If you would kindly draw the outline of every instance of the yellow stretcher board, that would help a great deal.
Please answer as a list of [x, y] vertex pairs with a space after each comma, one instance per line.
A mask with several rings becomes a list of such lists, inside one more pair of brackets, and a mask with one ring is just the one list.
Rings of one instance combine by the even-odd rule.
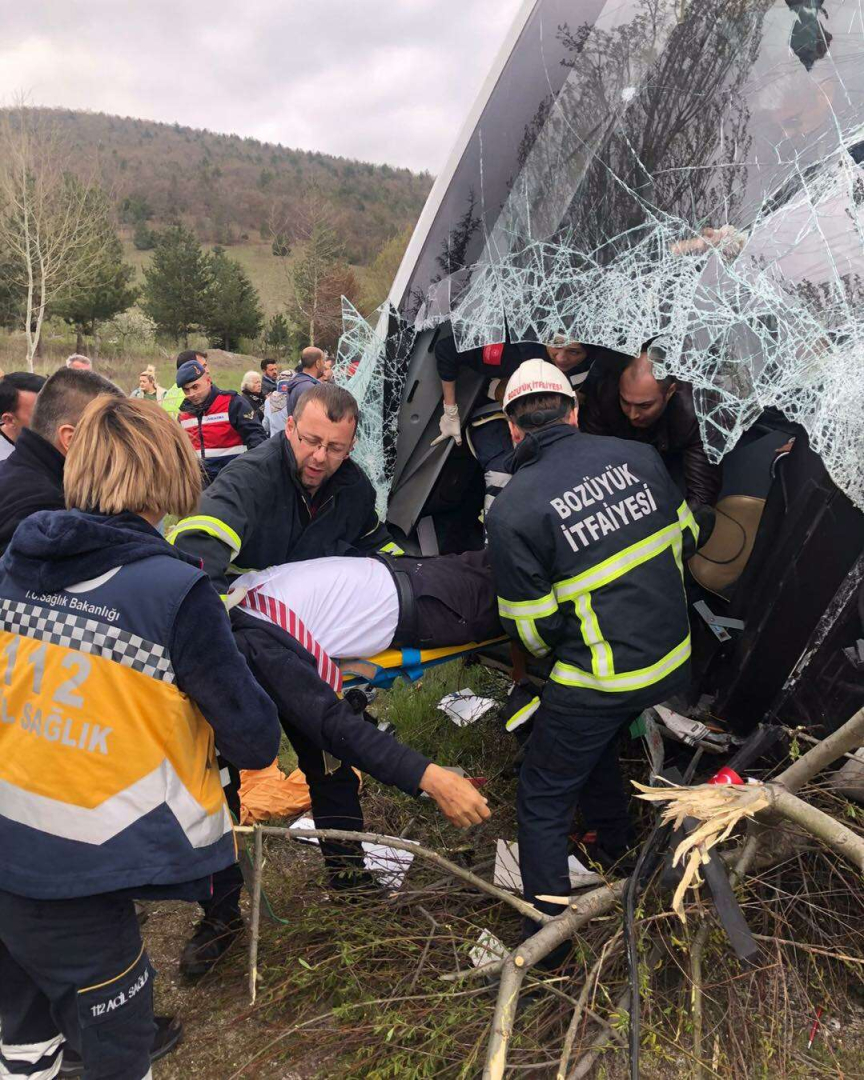
[[368, 658], [343, 659], [338, 662], [343, 678], [343, 685], [348, 686], [364, 683], [378, 687], [388, 687], [399, 677], [411, 682], [418, 680], [427, 669], [487, 647], [507, 641], [505, 636], [481, 642], [474, 642], [459, 646], [424, 650], [391, 648]]

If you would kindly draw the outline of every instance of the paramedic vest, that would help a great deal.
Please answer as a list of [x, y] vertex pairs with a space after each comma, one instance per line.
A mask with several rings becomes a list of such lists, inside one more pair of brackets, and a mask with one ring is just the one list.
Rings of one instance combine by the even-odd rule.
[[179, 411], [179, 418], [181, 425], [189, 436], [196, 452], [206, 463], [210, 472], [216, 471], [246, 449], [240, 434], [230, 421], [229, 409], [235, 394], [218, 390], [204, 413]]
[[21, 588], [7, 576], [0, 578], [0, 888], [24, 896], [49, 899], [83, 896], [146, 885], [176, 884], [200, 879], [235, 862], [235, 847], [215, 759], [213, 731], [194, 702], [176, 687], [169, 645], [178, 608], [202, 572], [173, 557], [156, 555], [109, 572], [90, 583], [46, 595]]

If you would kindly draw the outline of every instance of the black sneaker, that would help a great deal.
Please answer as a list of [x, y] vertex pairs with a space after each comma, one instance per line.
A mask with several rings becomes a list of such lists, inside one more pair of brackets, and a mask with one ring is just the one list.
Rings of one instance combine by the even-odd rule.
[[[159, 1060], [177, 1047], [183, 1038], [183, 1024], [175, 1017], [158, 1016], [154, 1017], [157, 1028], [152, 1045], [150, 1057], [151, 1063]], [[62, 1062], [58, 1075], [63, 1078], [83, 1077], [84, 1073], [84, 1067], [80, 1055], [70, 1048], [64, 1047]]]
[[227, 923], [215, 918], [204, 917], [198, 924], [193, 935], [184, 948], [180, 962], [180, 973], [188, 978], [199, 978], [209, 973], [231, 946], [243, 930], [244, 926], [242, 919], [238, 918]]

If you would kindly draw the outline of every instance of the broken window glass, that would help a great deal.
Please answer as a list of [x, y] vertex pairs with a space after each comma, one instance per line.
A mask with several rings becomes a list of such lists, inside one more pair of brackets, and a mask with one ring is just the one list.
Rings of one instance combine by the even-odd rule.
[[418, 333], [449, 320], [460, 351], [505, 340], [551, 342], [557, 335], [635, 355], [649, 339], [658, 373], [690, 381], [708, 455], [718, 461], [766, 408], [773, 406], [804, 427], [837, 485], [864, 509], [864, 63], [864, 8], [859, 0], [542, 0], [522, 13], [449, 162], [433, 190], [386, 308], [369, 324], [348, 307], [339, 368], [365, 405], [360, 464], [373, 471], [383, 499], [392, 466], [394, 427], [408, 359]]

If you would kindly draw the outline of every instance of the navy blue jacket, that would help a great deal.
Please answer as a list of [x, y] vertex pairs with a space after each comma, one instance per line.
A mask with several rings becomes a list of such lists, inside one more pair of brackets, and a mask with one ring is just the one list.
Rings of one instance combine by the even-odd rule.
[[61, 511], [35, 513], [20, 525], [0, 565], [0, 638], [7, 663], [0, 691], [0, 778], [0, 879], [7, 890], [40, 899], [162, 887], [169, 896], [178, 883], [196, 881], [231, 864], [235, 851], [213, 753], [213, 735], [223, 755], [240, 767], [263, 768], [275, 758], [281, 737], [275, 706], [257, 684], [235, 647], [225, 611], [196, 562], [170, 547], [148, 523], [131, 513], [114, 517]]

